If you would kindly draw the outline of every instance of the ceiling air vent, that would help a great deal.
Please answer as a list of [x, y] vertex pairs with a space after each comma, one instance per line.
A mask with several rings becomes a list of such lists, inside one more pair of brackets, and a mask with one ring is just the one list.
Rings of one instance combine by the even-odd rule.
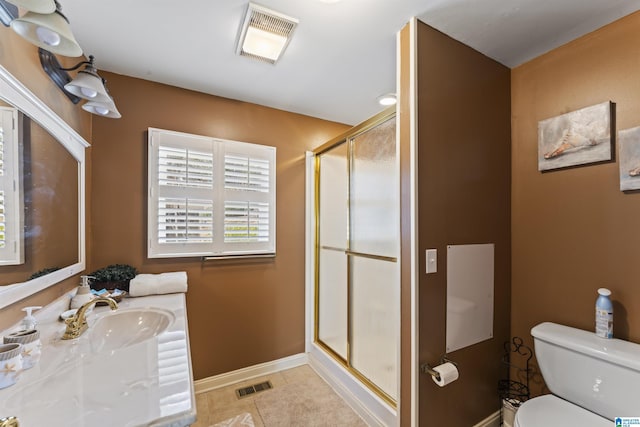
[[296, 19], [255, 4], [250, 2], [242, 25], [237, 47], [237, 54], [273, 64], [277, 62], [286, 48], [299, 21]]

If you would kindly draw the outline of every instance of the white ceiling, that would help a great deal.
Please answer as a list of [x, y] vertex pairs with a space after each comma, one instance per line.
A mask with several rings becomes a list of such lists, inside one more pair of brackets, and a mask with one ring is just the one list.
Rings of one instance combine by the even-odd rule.
[[[258, 4], [299, 19], [293, 39], [281, 60], [275, 66], [235, 55], [237, 34], [249, 0], [59, 0], [85, 55], [94, 54], [99, 69], [289, 111], [350, 124], [359, 123], [383, 109], [375, 101], [379, 95], [395, 91], [395, 66], [396, 34], [413, 16], [509, 67], [514, 67], [569, 41], [640, 9], [640, 0], [344, 0], [331, 4], [316, 0], [256, 0]], [[119, 93], [112, 93], [117, 104]]]

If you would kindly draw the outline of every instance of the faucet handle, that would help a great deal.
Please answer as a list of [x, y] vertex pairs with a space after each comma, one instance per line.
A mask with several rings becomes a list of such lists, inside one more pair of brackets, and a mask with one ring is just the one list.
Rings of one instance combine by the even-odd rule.
[[81, 323], [86, 323], [86, 319], [82, 318], [82, 322], [79, 320], [81, 320], [77, 315], [77, 313], [64, 320], [65, 325], [67, 325], [67, 328], [71, 327], [80, 328], [78, 327], [82, 324]]
[[19, 423], [17, 417], [13, 416], [9, 417], [0, 419], [0, 427], [19, 427]]
[[85, 315], [79, 316], [77, 314], [67, 319], [65, 319], [66, 329], [61, 339], [66, 340], [78, 338], [88, 327], [88, 325], [84, 316]]

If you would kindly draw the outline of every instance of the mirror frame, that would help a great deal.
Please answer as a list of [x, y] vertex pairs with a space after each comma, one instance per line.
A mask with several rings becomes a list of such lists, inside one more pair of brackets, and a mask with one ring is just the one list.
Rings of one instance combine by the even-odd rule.
[[0, 97], [27, 115], [55, 137], [78, 162], [78, 262], [32, 280], [24, 282], [0, 286], [0, 309], [8, 306], [82, 272], [86, 267], [85, 228], [85, 149], [91, 145], [50, 108], [35, 95], [19, 80], [0, 65]]

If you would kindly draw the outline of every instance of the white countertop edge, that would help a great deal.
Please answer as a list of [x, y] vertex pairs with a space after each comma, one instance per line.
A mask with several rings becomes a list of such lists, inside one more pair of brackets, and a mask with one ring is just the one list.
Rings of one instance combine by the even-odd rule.
[[[157, 295], [133, 298], [125, 298], [118, 306], [123, 309], [135, 308], [156, 307], [170, 309], [178, 304], [184, 313], [184, 317], [178, 317], [173, 326], [158, 336], [159, 337], [166, 333], [176, 331], [176, 327], [181, 326], [179, 330], [184, 332], [186, 340], [190, 403], [190, 408], [186, 410], [143, 422], [140, 426], [169, 427], [186, 427], [196, 422], [196, 410], [192, 363], [191, 359], [186, 307], [186, 298], [184, 293]], [[38, 325], [36, 328], [41, 331], [42, 348], [43, 354], [47, 351], [58, 351], [47, 347], [56, 343], [60, 344], [54, 330], [59, 334], [62, 323], [58, 321], [59, 314], [67, 310], [73, 291], [66, 294], [34, 313]], [[29, 386], [29, 381], [33, 381], [36, 369], [23, 371], [17, 384], [0, 390], [0, 396], [9, 396], [23, 387]], [[108, 307], [100, 307], [87, 317], [90, 329], [97, 317], [101, 317], [109, 311]], [[22, 322], [18, 322], [0, 333], [4, 336], [22, 328]], [[20, 414], [12, 413], [4, 413], [6, 409], [0, 401], [0, 417], [16, 415], [20, 421]], [[78, 342], [83, 339], [79, 337]]]
[[[196, 402], [194, 385], [193, 372], [191, 357], [189, 333], [186, 304], [186, 297], [184, 293], [175, 295], [180, 295], [184, 309], [184, 327], [187, 345], [187, 349], [189, 356], [188, 360], [190, 384], [190, 391], [192, 406], [190, 410], [175, 414], [170, 416], [158, 418], [148, 425], [151, 427], [188, 427], [196, 422], [197, 414], [195, 403]], [[143, 299], [147, 297], [138, 297], [134, 299]]]

